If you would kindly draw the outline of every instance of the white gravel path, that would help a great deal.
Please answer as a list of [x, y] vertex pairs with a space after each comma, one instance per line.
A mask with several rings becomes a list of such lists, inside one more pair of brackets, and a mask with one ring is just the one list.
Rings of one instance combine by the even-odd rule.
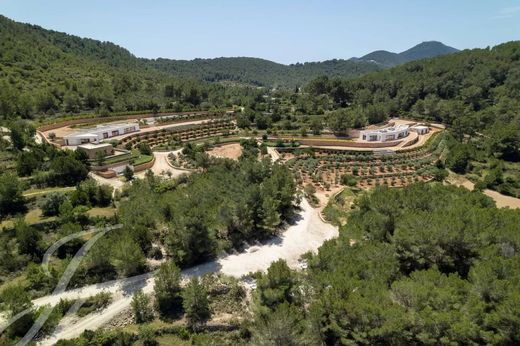
[[[167, 172], [171, 172], [171, 177], [174, 178], [187, 173], [187, 171], [174, 168], [168, 161], [168, 155], [171, 153], [177, 154], [183, 149], [177, 149], [179, 150], [164, 152], [153, 152], [155, 159], [154, 165], [149, 169], [157, 176], [166, 176]], [[139, 178], [144, 178], [147, 170], [137, 173], [136, 176]]]
[[[268, 243], [251, 246], [243, 252], [235, 255], [229, 255], [218, 259], [183, 271], [183, 276], [202, 275], [212, 272], [221, 272], [227, 275], [239, 278], [251, 272], [260, 271], [265, 271], [274, 260], [285, 259], [291, 268], [298, 268], [300, 255], [310, 251], [315, 252], [324, 241], [337, 236], [338, 232], [335, 227], [322, 221], [319, 216], [319, 210], [311, 207], [305, 199], [301, 203], [301, 211], [299, 219], [296, 223], [290, 226], [278, 237], [273, 238]], [[140, 288], [145, 292], [152, 292], [154, 280], [152, 274], [149, 273], [131, 278], [111, 281], [65, 292], [59, 295], [42, 297], [33, 301], [35, 305], [57, 304], [61, 298], [76, 299], [92, 296], [102, 291], [112, 292], [114, 301], [105, 309], [98, 313], [91, 314], [83, 318], [69, 317], [64, 318], [53, 335], [41, 341], [39, 345], [52, 345], [59, 339], [70, 339], [78, 336], [86, 329], [94, 330], [105, 325], [113, 318], [127, 309], [130, 305], [132, 294]]]

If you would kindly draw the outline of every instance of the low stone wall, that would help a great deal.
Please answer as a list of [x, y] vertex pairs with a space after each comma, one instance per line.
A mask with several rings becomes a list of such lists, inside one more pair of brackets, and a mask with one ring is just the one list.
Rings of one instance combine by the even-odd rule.
[[115, 171], [111, 170], [108, 170], [104, 171], [98, 171], [94, 173], [104, 178], [110, 179], [116, 177], [117, 175]]
[[155, 155], [151, 161], [140, 165], [134, 166], [134, 172], [139, 172], [150, 168], [153, 167], [153, 166], [155, 162]]
[[398, 141], [376, 142], [356, 142], [352, 141], [332, 140], [307, 139], [297, 139], [296, 141], [302, 145], [315, 146], [333, 146], [349, 148], [383, 148], [396, 146], [400, 144], [402, 140]]
[[181, 112], [177, 113], [169, 113], [147, 114], [126, 115], [118, 116], [99, 117], [89, 118], [79, 118], [67, 120], [47, 125], [43, 125], [38, 128], [39, 131], [47, 131], [67, 126], [82, 124], [91, 124], [111, 122], [115, 121], [124, 120], [136, 120], [144, 118], [156, 117], [174, 115], [189, 116], [186, 118], [178, 119], [178, 121], [172, 121], [172, 123], [177, 122], [183, 122], [198, 118], [212, 117], [217, 116], [217, 112]]
[[101, 166], [92, 166], [91, 165], [90, 170], [95, 172], [104, 171], [108, 170], [114, 167], [130, 165], [131, 156], [128, 160], [124, 160], [114, 163]]

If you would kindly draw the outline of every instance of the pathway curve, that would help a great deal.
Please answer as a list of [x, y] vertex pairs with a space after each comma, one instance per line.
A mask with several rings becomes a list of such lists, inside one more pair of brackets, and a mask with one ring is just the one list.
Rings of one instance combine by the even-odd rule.
[[[481, 191], [494, 200], [498, 208], [503, 208], [508, 207], [514, 209], [520, 209], [520, 199], [502, 194], [496, 191], [488, 189]], [[470, 190], [474, 190], [474, 183], [469, 180], [463, 176], [450, 171], [449, 176], [447, 180], [448, 183], [458, 186], [462, 186]]]
[[273, 161], [276, 161], [280, 159], [280, 155], [278, 151], [275, 148], [271, 147], [267, 147], [267, 151], [268, 153], [271, 157]]
[[[155, 159], [154, 165], [149, 169], [157, 176], [162, 176], [170, 173], [172, 178], [174, 178], [187, 173], [187, 171], [175, 168], [169, 163], [168, 156], [171, 153], [178, 154], [182, 149], [179, 149], [174, 151], [160, 152], [157, 151], [153, 152]], [[135, 175], [140, 178], [143, 178], [148, 170], [143, 171], [138, 173]]]

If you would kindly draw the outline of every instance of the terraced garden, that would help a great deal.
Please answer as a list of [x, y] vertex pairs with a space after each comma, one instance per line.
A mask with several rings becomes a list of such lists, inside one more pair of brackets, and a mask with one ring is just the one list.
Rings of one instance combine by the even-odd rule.
[[341, 185], [356, 186], [360, 188], [367, 188], [379, 185], [386, 185], [398, 187], [421, 181], [427, 181], [432, 180], [437, 169], [435, 164], [447, 149], [443, 134], [432, 137], [423, 147], [389, 154], [382, 154], [375, 152], [362, 152], [312, 148], [288, 151], [283, 154], [284, 159], [293, 172], [299, 184], [303, 185], [312, 184], [316, 189], [328, 191]]
[[137, 133], [133, 135], [126, 137], [120, 141], [119, 146], [123, 148], [130, 149], [136, 147], [139, 143], [146, 142], [153, 148], [158, 147], [162, 149], [172, 149], [179, 146], [183, 142], [212, 137], [213, 136], [228, 135], [235, 130], [235, 123], [229, 118], [223, 118], [209, 121], [201, 124], [182, 125], [169, 128], [164, 128], [159, 130], [141, 133]]

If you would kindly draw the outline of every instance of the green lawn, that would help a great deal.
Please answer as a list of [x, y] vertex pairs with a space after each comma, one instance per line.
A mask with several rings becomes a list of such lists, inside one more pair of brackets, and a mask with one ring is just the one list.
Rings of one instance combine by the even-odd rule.
[[[26, 222], [30, 225], [37, 224], [43, 222], [47, 222], [54, 221], [56, 217], [46, 217], [42, 215], [42, 213], [41, 209], [37, 208], [38, 209], [33, 209], [28, 212], [24, 217], [25, 221]], [[10, 228], [14, 226], [14, 224], [15, 220], [11, 219], [6, 219], [8, 220], [3, 220], [0, 224], [0, 228]]]
[[[127, 153], [119, 155], [103, 160], [105, 165], [116, 163], [127, 160], [130, 160], [134, 155], [131, 153]], [[96, 160], [93, 160], [94, 164], [98, 165], [97, 164]]]
[[139, 155], [138, 157], [134, 158], [132, 164], [135, 166], [150, 162], [153, 158], [153, 155]]
[[30, 189], [26, 190], [23, 194], [25, 197], [39, 195], [44, 195], [48, 193], [55, 192], [67, 192], [74, 191], [76, 187], [48, 187], [50, 188], [34, 189]]
[[98, 207], [94, 207], [87, 211], [87, 214], [91, 217], [98, 217], [96, 216], [105, 217], [112, 217], [114, 214], [115, 216], [116, 208], [108, 207], [102, 208]]

